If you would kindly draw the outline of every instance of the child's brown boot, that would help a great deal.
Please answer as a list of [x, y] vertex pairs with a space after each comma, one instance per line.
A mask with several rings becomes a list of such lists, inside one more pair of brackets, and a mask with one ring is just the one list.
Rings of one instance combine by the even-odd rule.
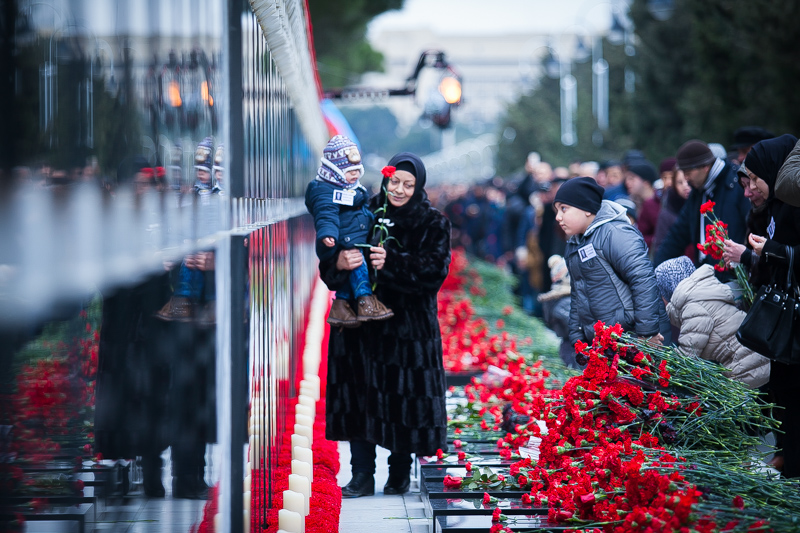
[[360, 326], [360, 322], [347, 301], [343, 299], [335, 299], [332, 304], [327, 322], [332, 326], [337, 326], [349, 328], [354, 328]]
[[373, 320], [384, 320], [390, 318], [394, 315], [393, 311], [387, 307], [374, 296], [373, 294], [358, 297], [358, 320], [362, 322]]
[[167, 321], [173, 321], [188, 322], [192, 320], [193, 316], [193, 306], [191, 301], [185, 297], [173, 297], [154, 315], [159, 319]]

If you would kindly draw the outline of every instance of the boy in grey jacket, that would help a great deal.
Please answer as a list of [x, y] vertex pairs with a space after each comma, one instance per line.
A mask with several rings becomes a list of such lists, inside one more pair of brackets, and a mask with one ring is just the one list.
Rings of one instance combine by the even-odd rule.
[[557, 221], [568, 237], [565, 254], [571, 280], [571, 298], [569, 336], [571, 344], [580, 341], [591, 343], [594, 336], [594, 325], [598, 320], [610, 325], [619, 323], [623, 329], [651, 342], [660, 343], [670, 339], [670, 325], [657, 288], [653, 266], [649, 260], [647, 247], [641, 234], [630, 222], [625, 208], [613, 202], [602, 199], [604, 190], [590, 177], [580, 177], [569, 180], [560, 187], [554, 200]]

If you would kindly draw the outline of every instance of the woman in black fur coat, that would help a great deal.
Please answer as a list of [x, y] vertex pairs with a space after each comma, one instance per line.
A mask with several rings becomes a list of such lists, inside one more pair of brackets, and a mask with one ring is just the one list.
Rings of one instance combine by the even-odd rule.
[[[374, 494], [376, 444], [390, 450], [388, 481], [384, 488], [384, 494], [401, 494], [409, 490], [412, 455], [434, 455], [437, 449], [446, 449], [445, 376], [442, 359], [442, 346], [437, 314], [437, 294], [447, 274], [450, 261], [450, 221], [430, 204], [425, 192], [426, 172], [422, 161], [412, 153], [399, 153], [388, 162], [396, 168], [394, 175], [384, 181], [384, 189], [369, 203], [374, 213], [387, 203], [386, 213], [379, 213], [391, 237], [379, 248], [380, 232], [373, 231], [370, 253], [371, 271], [377, 281], [376, 296], [394, 311], [394, 317], [384, 321], [364, 322], [359, 329], [333, 329], [330, 334], [327, 391], [326, 436], [329, 440], [350, 440], [353, 479], [343, 490], [343, 497], [358, 497]], [[348, 271], [358, 266], [364, 258], [358, 249], [342, 251], [338, 256], [320, 264], [321, 278], [332, 291], [347, 283]]]

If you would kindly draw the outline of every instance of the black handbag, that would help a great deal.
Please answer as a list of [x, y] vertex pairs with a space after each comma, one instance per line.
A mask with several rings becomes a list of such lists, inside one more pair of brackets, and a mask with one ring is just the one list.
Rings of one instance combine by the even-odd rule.
[[793, 270], [794, 252], [792, 247], [787, 246], [788, 272], [785, 285], [774, 280], [770, 284], [762, 286], [759, 290], [748, 313], [736, 333], [737, 340], [744, 346], [772, 360], [787, 364], [800, 364], [800, 298], [797, 293], [797, 284], [794, 279]]

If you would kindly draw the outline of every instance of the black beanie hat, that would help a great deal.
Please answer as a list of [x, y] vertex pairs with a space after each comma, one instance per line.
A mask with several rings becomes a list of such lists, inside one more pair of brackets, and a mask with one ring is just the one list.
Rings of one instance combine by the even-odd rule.
[[566, 204], [591, 213], [596, 214], [600, 209], [604, 193], [604, 189], [591, 177], [577, 177], [568, 180], [560, 186], [556, 194], [553, 202]]
[[690, 140], [683, 144], [677, 151], [676, 156], [677, 169], [686, 170], [713, 164], [716, 158], [713, 154], [708, 146], [705, 142], [698, 140]]
[[628, 170], [651, 184], [655, 183], [659, 177], [658, 173], [654, 165], [649, 161], [644, 159], [633, 162], [628, 166]]

